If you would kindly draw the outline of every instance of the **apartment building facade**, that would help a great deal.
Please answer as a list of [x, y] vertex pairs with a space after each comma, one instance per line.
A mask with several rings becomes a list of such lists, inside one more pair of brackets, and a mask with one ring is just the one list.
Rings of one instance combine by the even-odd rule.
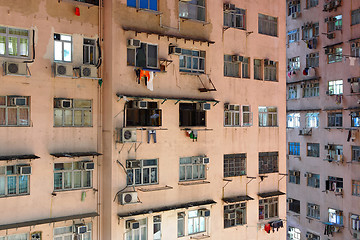
[[0, 240], [21, 239], [124, 239], [128, 240], [193, 239], [286, 239], [286, 164], [285, 133], [286, 115], [284, 98], [286, 94], [285, 21], [285, 1], [256, 1], [177, 1], [109, 0], [103, 1], [37, 0], [26, 6], [22, 1], [2, 2], [0, 6], [0, 57], [3, 63], [0, 96], [2, 151], [0, 158], [0, 202], [2, 213], [0, 220]]
[[308, 0], [306, 1], [287, 1], [287, 59], [288, 63], [287, 86], [287, 116], [288, 190], [287, 194], [288, 210], [288, 239], [360, 239], [359, 217], [360, 213], [359, 196], [359, 159], [358, 155], [359, 141], [358, 119], [359, 115], [359, 87], [360, 62], [359, 57], [360, 39], [360, 1], [326, 1]]

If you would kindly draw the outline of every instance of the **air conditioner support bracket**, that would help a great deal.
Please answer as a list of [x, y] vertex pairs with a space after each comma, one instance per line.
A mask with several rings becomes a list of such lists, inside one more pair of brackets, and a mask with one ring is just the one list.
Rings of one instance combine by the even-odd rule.
[[204, 92], [217, 91], [217, 90], [215, 86], [211, 80], [208, 74], [205, 75], [207, 79], [212, 86], [212, 88], [206, 88], [205, 84], [204, 83], [201, 79], [200, 75], [197, 75], [197, 76], [201, 83], [203, 87], [204, 88], [201, 88], [197, 89], [201, 92]]

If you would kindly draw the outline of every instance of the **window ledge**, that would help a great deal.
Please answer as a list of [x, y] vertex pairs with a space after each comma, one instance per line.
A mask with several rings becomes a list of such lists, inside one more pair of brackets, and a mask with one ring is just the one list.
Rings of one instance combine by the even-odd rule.
[[200, 20], [191, 18], [181, 17], [180, 18], [183, 22], [186, 21], [190, 21], [199, 23], [203, 24], [203, 26], [210, 24], [210, 22]]
[[342, 127], [326, 127], [323, 129], [329, 130], [333, 129], [337, 129], [342, 130], [346, 128]]
[[161, 15], [164, 13], [155, 10], [140, 8], [136, 8], [136, 12], [146, 12], [154, 14], [155, 14], [156, 16]]
[[98, 191], [95, 188], [91, 187], [87, 188], [83, 188], [71, 189], [53, 190], [52, 195], [55, 196], [59, 193], [67, 193], [75, 191], [90, 191], [88, 190]]
[[282, 220], [278, 217], [272, 217], [274, 218], [262, 219], [260, 220], [259, 218], [259, 224], [265, 224], [269, 222], [277, 221]]
[[186, 72], [180, 71], [180, 75], [188, 75], [199, 76], [207, 74], [205, 72], [201, 73], [203, 72]]
[[91, 128], [94, 126], [52, 126], [55, 128]]
[[195, 236], [190, 236], [190, 239], [206, 239], [210, 238], [210, 235], [202, 234], [201, 235]]
[[25, 194], [18, 194], [14, 195], [16, 194], [12, 195], [4, 195], [0, 196], [0, 199], [3, 198], [18, 197], [24, 196], [28, 196], [31, 194], [29, 193]]
[[280, 126], [259, 126], [259, 128], [278, 128]]
[[154, 191], [169, 190], [173, 189], [173, 187], [166, 185], [165, 186], [151, 187], [139, 187], [136, 189], [142, 192], [150, 192]]
[[179, 182], [178, 185], [188, 186], [193, 185], [209, 184], [211, 182], [207, 181], [203, 180], [204, 181], [189, 181]]

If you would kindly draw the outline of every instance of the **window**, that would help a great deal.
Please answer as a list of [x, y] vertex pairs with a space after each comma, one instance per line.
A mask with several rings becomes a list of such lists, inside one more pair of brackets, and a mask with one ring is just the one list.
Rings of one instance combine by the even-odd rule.
[[300, 171], [294, 170], [289, 170], [289, 183], [300, 184]]
[[351, 146], [352, 152], [352, 161], [359, 162], [360, 162], [360, 146]]
[[72, 1], [83, 2], [94, 5], [99, 6], [99, 0], [74, 0]]
[[133, 185], [143, 185], [158, 184], [158, 159], [144, 159], [142, 160], [127, 160], [127, 165], [126, 163], [127, 169], [127, 184], [128, 186]]
[[25, 195], [30, 193], [30, 187], [29, 183], [30, 179], [30, 175], [25, 175], [21, 174], [20, 169], [21, 167], [30, 166], [28, 165], [11, 165], [7, 166], [4, 166], [0, 167], [0, 197], [4, 197], [20, 195]]
[[294, 57], [292, 58], [288, 58], [288, 70], [290, 71], [299, 70], [300, 68], [300, 57]]
[[87, 224], [86, 225], [86, 232], [80, 235], [76, 234], [75, 230], [75, 226], [62, 227], [54, 228], [54, 236], [53, 240], [69, 240], [73, 239], [90, 240], [92, 239], [91, 228], [92, 230], [92, 225], [93, 224], [89, 223]]
[[191, 0], [189, 1], [179, 1], [179, 17], [184, 18], [197, 20], [201, 21], [205, 21], [206, 15], [205, 0]]
[[299, 128], [300, 126], [300, 113], [291, 113], [287, 115], [287, 127], [290, 128]]
[[342, 127], [342, 113], [328, 113], [328, 127]]
[[254, 59], [254, 79], [258, 80], [262, 80], [263, 78], [262, 61], [261, 59]]
[[332, 32], [337, 30], [341, 30], [342, 28], [342, 15], [338, 15], [338, 16], [326, 18], [325, 21], [327, 20], [327, 30], [328, 32]]
[[360, 198], [360, 181], [354, 180], [352, 180], [352, 195], [355, 196], [359, 196]]
[[295, 199], [289, 198], [288, 199], [288, 203], [289, 211], [290, 211], [300, 214], [300, 201]]
[[228, 10], [224, 11], [224, 26], [229, 27], [236, 28], [244, 30], [246, 30], [246, 9], [236, 8], [233, 10]]
[[232, 177], [237, 176], [246, 175], [246, 153], [243, 153], [239, 154], [225, 154], [224, 157], [224, 177]]
[[314, 82], [312, 83], [304, 84], [303, 87], [303, 97], [306, 98], [311, 97], [315, 97], [319, 96], [319, 82]]
[[274, 61], [265, 60], [264, 63], [264, 80], [267, 81], [277, 81], [277, 63]]
[[140, 47], [138, 48], [127, 48], [127, 65], [129, 66], [133, 66], [141, 68], [157, 69], [158, 67], [158, 46], [153, 44], [145, 43], [141, 42]]
[[206, 230], [206, 219], [203, 215], [202, 217], [199, 210], [188, 211], [188, 233], [189, 235], [198, 233], [205, 232]]
[[294, 0], [296, 1], [292, 1], [288, 2], [288, 16], [290, 16], [294, 13], [300, 12], [301, 11], [300, 0]]
[[29, 126], [30, 118], [30, 97], [22, 96], [0, 96], [0, 126]]
[[317, 235], [309, 232], [307, 232], [306, 235], [306, 240], [320, 240], [320, 236]]
[[330, 63], [341, 62], [343, 58], [342, 53], [342, 47], [331, 47], [333, 48], [328, 48], [326, 49], [326, 53], [328, 57], [328, 63]]
[[127, 230], [127, 232], [125, 234], [125, 240], [147, 240], [147, 218], [142, 219], [137, 220], [139, 223], [139, 228], [135, 229]]
[[302, 29], [303, 35], [302, 34], [303, 40], [310, 40], [314, 38], [319, 36], [319, 24], [318, 22], [316, 23], [307, 24], [303, 26], [302, 25]]
[[360, 127], [360, 112], [356, 111], [358, 112], [351, 112], [350, 117], [351, 115], [351, 127]]
[[343, 94], [343, 80], [332, 80], [334, 81], [329, 81], [328, 84], [328, 92], [329, 90], [328, 94], [331, 95], [336, 95]]
[[154, 232], [153, 236], [153, 240], [161, 240], [161, 215], [158, 215], [153, 217], [153, 232]]
[[317, 53], [311, 53], [306, 55], [306, 67], [308, 68], [313, 67], [311, 68], [318, 67], [319, 67], [319, 52], [315, 52]]
[[185, 213], [183, 212], [179, 213], [178, 212], [178, 217], [177, 228], [178, 232], [177, 236], [180, 237], [185, 236]]
[[0, 56], [11, 57], [29, 57], [29, 31], [27, 30], [21, 29], [11, 28], [0, 26]]
[[320, 205], [318, 205], [311, 203], [307, 203], [307, 217], [315, 218], [316, 219], [320, 219]]
[[89, 162], [82, 161], [73, 162], [57, 163], [54, 164], [54, 191], [68, 190], [88, 188], [92, 188], [93, 169], [86, 169], [85, 164]]
[[318, 0], [306, 0], [306, 8], [310, 8], [315, 7], [318, 5]]
[[[238, 61], [233, 61], [233, 56], [231, 55], [224, 55], [224, 76], [233, 77], [240, 77], [239, 68], [240, 70], [240, 62]], [[236, 55], [235, 57], [237, 57]]]
[[301, 233], [300, 229], [293, 227], [289, 226], [288, 231], [288, 239], [291, 240], [300, 240], [301, 238]]
[[330, 144], [329, 145], [325, 145], [325, 150], [327, 150], [327, 153], [328, 155], [325, 160], [332, 161], [342, 161], [343, 150], [343, 146], [342, 145], [338, 145]]
[[352, 11], [351, 12], [351, 25], [355, 25], [360, 23], [360, 8]]
[[91, 39], [84, 39], [83, 42], [83, 64], [95, 65], [95, 57], [96, 47], [95, 40]]
[[[180, 72], [202, 73], [206, 72], [205, 71], [205, 55], [206, 55], [205, 51], [192, 50], [182, 49], [182, 53], [179, 57], [180, 68]], [[181, 1], [178, 3], [182, 3]]]
[[360, 41], [355, 41], [357, 42], [352, 42], [351, 45], [351, 56], [354, 57], [360, 57]]
[[306, 128], [318, 128], [319, 126], [319, 112], [315, 112], [311, 113], [306, 113]]
[[307, 143], [307, 156], [310, 157], [319, 157], [320, 155], [320, 144], [318, 143]]
[[261, 14], [258, 14], [258, 32], [261, 34], [263, 34], [271, 36], [277, 36], [278, 29], [277, 23], [278, 19], [275, 17], [270, 16]]
[[351, 214], [350, 217], [350, 223], [351, 229], [356, 231], [360, 231], [360, 216], [355, 214]]
[[249, 67], [251, 66], [249, 66], [250, 58], [248, 57], [243, 57], [242, 66], [242, 78], [250, 78], [250, 71]]
[[278, 197], [275, 197], [271, 198], [259, 199], [259, 220], [264, 220], [272, 218], [278, 217]]
[[25, 234], [17, 234], [2, 236], [0, 236], [0, 240], [28, 240], [29, 238], [29, 234], [27, 233], [23, 233]]
[[224, 125], [227, 126], [240, 126], [240, 105], [226, 104], [225, 103], [225, 107], [224, 114], [225, 114], [224, 119]]
[[289, 142], [289, 155], [295, 155], [300, 156], [300, 143], [294, 142]]
[[[128, 103], [127, 101], [126, 116], [126, 126], [150, 126], [157, 127], [162, 125], [162, 110], [158, 108], [158, 102], [154, 102], [134, 101], [129, 101]], [[140, 103], [145, 104], [147, 104], [145, 108], [140, 107]]]
[[242, 202], [244, 203], [240, 203], [228, 205], [224, 206], [224, 228], [227, 228], [240, 225], [243, 225], [247, 223], [246, 218], [246, 202]]
[[92, 127], [92, 100], [77, 99], [73, 99], [55, 98], [54, 101], [54, 127]]
[[343, 225], [343, 211], [330, 208], [328, 210], [328, 219], [330, 223], [333, 223], [339, 225]]
[[206, 111], [201, 109], [201, 104], [199, 103], [180, 103], [179, 108], [179, 115], [180, 119], [179, 122], [179, 126], [206, 126]]
[[287, 32], [288, 40], [288, 44], [295, 42], [298, 42], [300, 38], [299, 29], [294, 29], [296, 30], [292, 30]]
[[138, 8], [142, 9], [146, 9], [156, 11], [158, 11], [158, 0], [127, 0], [127, 6], [130, 7]]
[[263, 174], [272, 173], [278, 172], [278, 152], [259, 152], [259, 174]]
[[277, 107], [265, 107], [259, 106], [259, 126], [262, 127], [272, 127], [277, 126]]
[[58, 34], [54, 34], [54, 61], [65, 62], [72, 62], [72, 36], [68, 35]]
[[334, 176], [330, 176], [329, 176], [327, 181], [326, 179], [326, 190], [331, 191], [337, 191], [339, 189], [343, 189], [343, 178], [333, 177]]
[[297, 99], [298, 97], [297, 90], [297, 86], [299, 85], [289, 85], [288, 88], [288, 98], [289, 100], [293, 99]]
[[180, 158], [179, 177], [179, 181], [184, 181], [197, 180], [206, 179], [206, 169], [205, 165], [203, 161], [203, 157], [201, 156], [197, 156], [195, 157], [186, 157]]
[[243, 105], [242, 108], [242, 126], [252, 126], [252, 116], [253, 116], [251, 111], [251, 107], [247, 105]]
[[315, 188], [320, 188], [320, 176], [321, 175], [312, 173], [308, 173], [306, 174], [307, 180], [307, 186]]

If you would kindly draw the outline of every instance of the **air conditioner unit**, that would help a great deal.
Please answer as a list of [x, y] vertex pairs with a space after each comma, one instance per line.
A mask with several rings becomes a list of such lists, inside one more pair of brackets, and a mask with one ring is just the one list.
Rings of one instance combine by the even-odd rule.
[[330, 39], [334, 39], [335, 37], [335, 33], [329, 33], [331, 34], [327, 34], [327, 38]]
[[126, 229], [132, 229], [130, 230], [135, 229], [139, 229], [140, 225], [138, 221], [134, 220], [127, 220], [126, 223]]
[[10, 100], [10, 105], [13, 106], [26, 106], [27, 104], [27, 98], [25, 97], [11, 97]]
[[4, 66], [5, 75], [16, 75], [27, 76], [28, 74], [28, 68], [26, 63], [18, 63], [10, 62], [6, 62], [5, 61]]
[[235, 10], [235, 5], [233, 4], [228, 3], [224, 3], [224, 8], [223, 6], [224, 11], [230, 11]]
[[228, 103], [224, 103], [224, 110], [229, 110], [230, 108], [230, 104]]
[[135, 142], [137, 141], [136, 132], [136, 128], [122, 128], [121, 131], [121, 137], [120, 142], [124, 143], [129, 142]]
[[206, 110], [204, 111], [209, 110], [211, 109], [211, 104], [209, 103], [202, 103], [202, 110]]
[[119, 203], [123, 205], [135, 203], [139, 202], [138, 201], [138, 196], [137, 192], [124, 192], [119, 194], [121, 195], [118, 198]]
[[241, 62], [245, 59], [244, 58], [243, 56], [236, 55], [232, 55], [232, 62]]
[[169, 54], [181, 55], [182, 51], [183, 50], [179, 47], [174, 46], [170, 45], [169, 48]]
[[198, 212], [199, 212], [199, 216], [204, 217], [209, 217], [210, 215], [210, 210], [206, 209], [199, 209]]
[[135, 168], [140, 168], [141, 166], [141, 162], [140, 160], [130, 159], [128, 160], [126, 160], [126, 168], [130, 169]]
[[72, 106], [72, 100], [70, 99], [62, 99], [64, 100], [60, 100], [60, 104], [61, 108], [71, 108]]
[[85, 66], [81, 66], [80, 69], [81, 73], [81, 77], [84, 78], [97, 79], [98, 77], [97, 71], [97, 67], [93, 66], [83, 65]]
[[94, 162], [85, 162], [84, 165], [84, 169], [87, 170], [94, 170], [95, 165]]
[[21, 175], [31, 175], [32, 170], [31, 166], [18, 166], [18, 173]]
[[74, 75], [74, 70], [72, 65], [70, 64], [68, 64], [56, 63], [54, 67], [55, 76], [64, 77], [71, 77], [71, 79]]
[[205, 164], [209, 164], [210, 158], [206, 157], [203, 157], [203, 163]]
[[148, 107], [148, 102], [146, 101], [133, 101], [133, 106], [131, 107], [135, 108], [142, 109], [147, 109]]
[[336, 187], [335, 192], [340, 193], [341, 193], [343, 192], [343, 188], [337, 188]]
[[128, 39], [127, 46], [129, 48], [140, 48], [141, 46], [141, 42], [140, 40], [132, 39]]
[[75, 225], [75, 233], [78, 234], [83, 234], [87, 232], [88, 230], [86, 225]]
[[35, 232], [31, 233], [31, 240], [41, 240], [42, 238], [42, 232]]

